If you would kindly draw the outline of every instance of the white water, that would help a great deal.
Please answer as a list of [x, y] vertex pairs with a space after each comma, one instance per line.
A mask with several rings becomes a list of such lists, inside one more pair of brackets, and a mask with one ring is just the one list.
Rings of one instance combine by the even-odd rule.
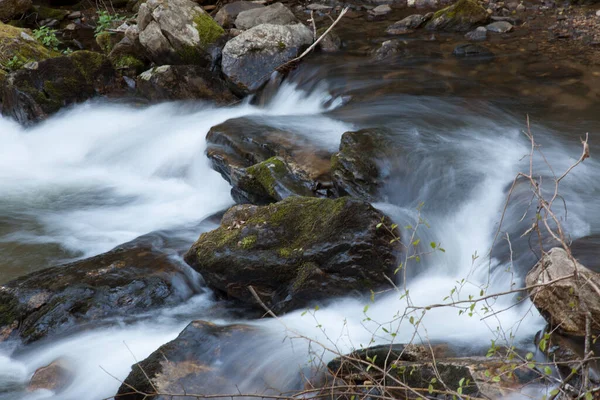
[[[206, 134], [210, 127], [233, 117], [254, 116], [305, 135], [318, 144], [332, 150], [336, 148], [342, 133], [356, 126], [335, 119], [323, 105], [328, 101], [333, 109], [340, 104], [321, 90], [308, 95], [286, 84], [264, 109], [246, 105], [219, 109], [204, 105], [165, 104], [142, 109], [89, 103], [63, 113], [27, 131], [6, 119], [0, 119], [0, 202], [3, 206], [2, 217], [17, 215], [34, 224], [35, 229], [17, 228], [0, 237], [0, 242], [55, 243], [81, 256], [91, 256], [153, 230], [174, 229], [196, 222], [232, 204], [227, 183], [211, 169], [204, 154]], [[445, 137], [429, 149], [434, 155], [456, 145], [457, 163], [444, 167], [449, 181], [459, 185], [465, 171], [475, 169], [481, 177], [468, 183], [472, 186], [464, 203], [441, 206], [444, 211], [436, 214], [436, 199], [425, 208], [431, 215], [432, 228], [419, 231], [424, 243], [439, 241], [447, 252], [424, 257], [421, 264], [411, 264], [408, 268], [427, 270], [407, 283], [412, 304], [422, 306], [443, 301], [460, 279], [469, 278], [459, 297], [478, 296], [482, 287], [490, 280], [486, 293], [510, 289], [513, 274], [497, 267], [489, 279], [488, 265], [496, 266], [499, 261], [486, 258], [505, 198], [505, 189], [524, 162], [520, 158], [527, 153], [527, 144], [519, 138], [518, 130], [488, 123], [482, 132], [476, 127]], [[192, 317], [200, 319], [213, 302], [207, 295], [193, 298], [177, 310], [164, 310], [151, 322], [99, 330], [54, 342], [11, 358], [9, 349], [0, 350], [0, 400], [19, 399], [93, 400], [112, 396], [120, 385], [114, 377], [125, 379], [134, 360], [124, 341], [138, 360], [143, 359], [162, 344], [176, 337]], [[399, 332], [396, 343], [410, 341], [414, 330], [407, 320], [392, 322], [396, 313], [406, 307], [406, 300], [394, 292], [377, 297], [366, 313], [373, 321], [366, 321], [363, 311], [368, 301], [361, 299], [341, 299], [316, 312], [302, 315], [300, 310], [282, 318], [287, 330], [276, 320], [253, 321], [267, 331], [264, 342], [252, 344], [255, 351], [271, 348], [265, 364], [281, 363], [292, 366], [288, 374], [295, 375], [294, 367], [308, 363], [307, 343], [301, 340], [281, 341], [295, 332], [338, 348], [342, 352], [368, 344], [373, 336], [380, 343], [390, 339], [378, 326]], [[482, 312], [459, 316], [457, 309], [439, 308], [428, 311], [418, 330], [420, 340], [446, 341], [475, 347], [488, 345], [497, 335], [498, 326], [525, 347], [544, 322], [527, 301], [490, 318], [481, 321]], [[59, 395], [46, 391], [2, 394], [2, 385], [24, 385], [36, 369], [60, 358], [72, 366], [76, 382]], [[377, 204], [400, 224], [414, 223], [416, 204], [422, 200], [416, 196], [405, 204]], [[508, 295], [492, 302], [495, 312], [510, 307], [515, 299]], [[586, 234], [590, 227], [575, 217], [574, 228]], [[433, 164], [420, 165], [424, 180]], [[426, 180], [415, 193], [428, 192]], [[186, 321], [172, 316], [182, 313], [190, 315]], [[474, 252], [483, 256], [473, 262]], [[414, 140], [421, 140], [417, 129]], [[278, 343], [278, 350], [273, 350], [272, 343]]]

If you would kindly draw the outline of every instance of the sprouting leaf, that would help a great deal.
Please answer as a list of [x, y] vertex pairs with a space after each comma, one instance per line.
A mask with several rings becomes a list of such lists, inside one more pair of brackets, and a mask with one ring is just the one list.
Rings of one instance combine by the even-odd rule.
[[585, 400], [593, 400], [593, 396], [592, 392], [586, 392], [585, 396]]
[[417, 239], [411, 244], [416, 247], [417, 246], [419, 245], [420, 241], [420, 239]]
[[552, 373], [552, 369], [548, 366], [547, 365], [544, 369], [544, 373], [547, 375], [551, 375]]
[[384, 327], [382, 327], [382, 329], [384, 332], [389, 334], [389, 331]]
[[533, 359], [533, 355], [534, 357], [533, 353], [530, 352], [526, 354], [526, 360], [528, 360], [528, 361]]
[[428, 390], [429, 394], [433, 394], [433, 392], [434, 388], [432, 384], [431, 383], [428, 387]]
[[409, 318], [409, 322], [414, 325], [414, 316], [412, 316]]
[[459, 386], [462, 387], [464, 383], [465, 379], [464, 377], [460, 379], [459, 382]]
[[302, 316], [306, 315], [308, 311], [306, 309], [305, 311], [301, 313], [301, 317]]
[[430, 245], [432, 249], [435, 249], [436, 247], [436, 243], [435, 242], [431, 242]]
[[492, 379], [492, 381], [497, 383], [498, 382], [502, 381], [501, 380], [500, 376], [494, 376]]
[[445, 253], [446, 250], [445, 249], [440, 247], [440, 248], [437, 249], [440, 250], [440, 251]]
[[391, 230], [393, 230], [397, 228], [399, 226], [396, 224], [392, 224], [391, 226]]
[[366, 315], [367, 310], [368, 312], [369, 306], [370, 305], [365, 305], [363, 310], [363, 314], [364, 312]]
[[555, 389], [551, 391], [550, 394], [550, 395], [555, 396], [559, 393], [559, 390], [557, 389]]
[[317, 311], [319, 310], [319, 306], [317, 305], [315, 305], [314, 310]]

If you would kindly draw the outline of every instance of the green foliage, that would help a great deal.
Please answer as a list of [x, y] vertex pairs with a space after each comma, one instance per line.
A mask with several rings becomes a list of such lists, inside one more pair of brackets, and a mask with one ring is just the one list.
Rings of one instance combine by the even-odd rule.
[[118, 22], [124, 21], [125, 17], [118, 14], [111, 14], [107, 11], [97, 11], [98, 19], [95, 30], [95, 37], [96, 37], [110, 28]]
[[33, 37], [37, 40], [44, 46], [48, 48], [53, 50], [58, 51], [58, 48], [62, 43], [56, 36], [57, 31], [51, 28], [45, 26], [40, 28], [33, 30]]
[[25, 63], [22, 61], [15, 55], [10, 59], [3, 64], [2, 68], [8, 71], [14, 71], [20, 69]]

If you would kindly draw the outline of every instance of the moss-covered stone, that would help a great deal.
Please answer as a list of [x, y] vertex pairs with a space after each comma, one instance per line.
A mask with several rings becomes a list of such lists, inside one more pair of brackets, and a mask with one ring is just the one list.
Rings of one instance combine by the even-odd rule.
[[114, 61], [114, 65], [116, 69], [132, 69], [138, 72], [142, 72], [145, 67], [145, 63], [137, 58], [131, 55], [124, 55], [119, 57]]
[[38, 42], [31, 36], [31, 31], [15, 27], [0, 22], [0, 69], [9, 70], [8, 65], [11, 60], [16, 59], [20, 65], [33, 61], [39, 61], [61, 55], [45, 47]]
[[302, 197], [290, 197], [282, 201], [264, 207], [244, 205], [232, 208], [224, 215], [220, 228], [203, 234], [185, 256], [186, 261], [201, 273], [210, 286], [234, 298], [257, 306], [245, 287], [250, 284], [260, 293], [262, 298], [276, 311], [285, 311], [304, 306], [328, 297], [356, 292], [369, 291], [385, 284], [384, 274], [391, 276], [398, 243], [390, 243], [390, 232], [376, 229], [376, 225], [385, 217], [368, 204], [351, 198], [325, 199]]
[[475, 0], [458, 0], [455, 4], [437, 11], [429, 22], [427, 23], [426, 28], [431, 30], [454, 31], [468, 31], [488, 21], [489, 15], [484, 7], [483, 7]]
[[96, 42], [102, 51], [107, 55], [111, 51], [118, 41], [115, 35], [110, 32], [100, 32], [96, 37]]
[[37, 20], [39, 21], [47, 19], [51, 19], [61, 21], [66, 18], [69, 13], [69, 11], [42, 6], [34, 6], [35, 11], [37, 15]]
[[213, 43], [224, 33], [224, 29], [219, 25], [206, 13], [197, 13], [193, 20], [194, 26], [198, 32], [201, 43], [201, 47], [204, 48], [209, 45]]

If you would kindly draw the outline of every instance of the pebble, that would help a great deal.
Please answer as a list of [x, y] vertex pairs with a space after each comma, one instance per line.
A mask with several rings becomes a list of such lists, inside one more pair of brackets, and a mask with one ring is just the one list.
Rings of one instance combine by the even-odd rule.
[[380, 5], [369, 11], [369, 13], [376, 16], [383, 15], [390, 13], [392, 10], [390, 6], [386, 4], [384, 5]]
[[486, 30], [491, 32], [498, 33], [506, 33], [512, 30], [514, 26], [510, 23], [506, 21], [498, 21], [490, 24], [485, 27]]

